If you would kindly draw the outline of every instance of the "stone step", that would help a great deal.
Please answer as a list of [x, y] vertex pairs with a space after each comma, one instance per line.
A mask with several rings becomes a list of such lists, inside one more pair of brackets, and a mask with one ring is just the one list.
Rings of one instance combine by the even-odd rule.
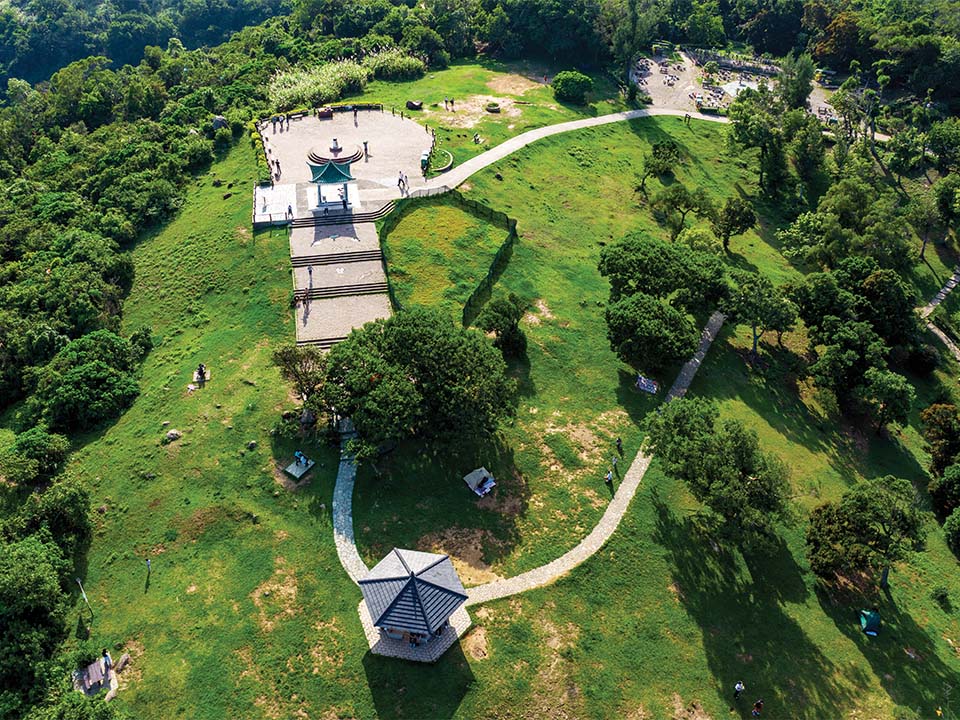
[[387, 283], [384, 282], [380, 283], [371, 283], [347, 285], [334, 287], [319, 287], [295, 291], [295, 297], [299, 299], [307, 298], [314, 299], [386, 293], [388, 289]]
[[346, 339], [346, 337], [335, 337], [331, 338], [322, 338], [298, 341], [297, 344], [302, 346], [307, 345], [320, 348], [321, 349], [329, 349], [334, 345]]
[[373, 222], [383, 218], [395, 208], [395, 203], [391, 201], [378, 209], [367, 213], [345, 213], [341, 212], [326, 215], [314, 214], [308, 217], [295, 218], [290, 225], [295, 228], [304, 227], [312, 227]]
[[357, 262], [382, 260], [383, 256], [381, 250], [370, 250], [368, 251], [361, 251], [338, 253], [332, 253], [310, 256], [295, 256], [291, 257], [291, 263], [293, 267], [298, 267], [315, 266]]

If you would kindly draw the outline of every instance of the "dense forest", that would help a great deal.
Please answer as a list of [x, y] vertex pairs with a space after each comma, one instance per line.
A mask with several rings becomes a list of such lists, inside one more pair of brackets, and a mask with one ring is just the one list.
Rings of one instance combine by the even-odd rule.
[[[119, 320], [134, 277], [128, 250], [140, 235], [178, 211], [187, 182], [215, 159], [216, 153], [249, 133], [249, 120], [270, 110], [269, 84], [278, 72], [344, 58], [361, 59], [389, 48], [419, 60], [415, 67], [437, 67], [479, 53], [501, 58], [540, 57], [616, 73], [658, 38], [698, 46], [748, 45], [757, 54], [809, 53], [819, 65], [853, 74], [840, 95], [846, 127], [832, 159], [836, 192], [821, 201], [827, 169], [819, 126], [810, 131], [803, 115], [762, 94], [748, 94], [735, 109], [755, 120], [738, 124], [736, 141], [760, 151], [762, 184], [771, 194], [780, 193], [787, 219], [781, 240], [786, 250], [824, 268], [812, 282], [843, 288], [851, 297], [843, 314], [874, 339], [860, 296], [864, 279], [883, 269], [892, 293], [902, 291], [895, 276], [912, 262], [902, 238], [908, 223], [925, 236], [960, 216], [960, 123], [950, 117], [960, 99], [960, 6], [950, 0], [729, 0], [295, 0], [291, 6], [271, 0], [204, 0], [109, 3], [42, 0], [0, 4], [0, 76], [7, 80], [5, 101], [0, 110], [0, 178], [8, 188], [0, 198], [0, 409], [8, 412], [19, 435], [12, 449], [0, 456], [0, 474], [15, 491], [4, 495], [0, 509], [0, 609], [24, 624], [0, 636], [0, 717], [18, 717], [44, 696], [47, 680], [63, 671], [45, 660], [63, 638], [66, 594], [91, 533], [84, 487], [59, 474], [76, 435], [120, 414], [137, 397], [137, 369], [152, 343], [149, 327], [121, 338]], [[910, 202], [877, 179], [873, 158], [898, 175], [921, 167], [929, 157], [942, 175], [929, 197]], [[876, 127], [912, 128], [882, 152], [865, 142]], [[895, 329], [877, 334], [892, 345], [909, 345], [910, 360], [922, 363], [924, 347], [902, 341]], [[818, 308], [798, 300], [802, 316], [814, 327]], [[823, 371], [839, 388], [860, 386]], [[881, 108], [872, 98], [885, 94], [898, 100]], [[846, 336], [823, 342], [841, 349]], [[825, 327], [816, 330], [831, 338], [841, 332]], [[867, 257], [856, 268], [848, 255]]]

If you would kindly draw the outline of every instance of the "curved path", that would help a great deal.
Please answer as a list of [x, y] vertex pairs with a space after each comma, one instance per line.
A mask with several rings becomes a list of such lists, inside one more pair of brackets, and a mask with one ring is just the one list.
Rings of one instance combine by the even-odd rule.
[[651, 108], [620, 112], [551, 125], [525, 132], [513, 137], [441, 175], [431, 179], [426, 185], [426, 189], [454, 188], [475, 173], [540, 139], [565, 132], [647, 117], [664, 116], [684, 117], [688, 115], [692, 119], [723, 123], [729, 123], [728, 117], [664, 108]]
[[[468, 606], [506, 597], [548, 584], [563, 576], [595, 554], [613, 534], [627, 510], [653, 457], [641, 451], [630, 465], [601, 519], [588, 536], [570, 550], [552, 562], [513, 577], [467, 588]], [[342, 452], [333, 499], [333, 522], [336, 547], [342, 565], [355, 583], [367, 574], [368, 568], [360, 557], [355, 542], [352, 517], [352, 499], [356, 470], [352, 456]], [[725, 319], [721, 313], [715, 312], [708, 321], [702, 333], [698, 351], [684, 366], [667, 394], [665, 403], [684, 395]], [[352, 435], [349, 430], [344, 436], [344, 445]]]
[[929, 318], [938, 305], [960, 284], [960, 266], [954, 267], [954, 273], [948, 280], [944, 286], [928, 304], [918, 309], [919, 314], [921, 319], [929, 330], [938, 338], [958, 361], [960, 361], [960, 348], [938, 327]]

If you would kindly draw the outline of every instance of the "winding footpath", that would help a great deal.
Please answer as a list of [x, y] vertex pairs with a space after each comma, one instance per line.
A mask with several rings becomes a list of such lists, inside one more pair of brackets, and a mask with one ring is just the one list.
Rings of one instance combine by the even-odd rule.
[[947, 348], [958, 361], [960, 361], [960, 348], [938, 327], [929, 318], [938, 305], [960, 284], [960, 266], [954, 267], [954, 273], [936, 295], [929, 303], [918, 310], [921, 319], [926, 325], [927, 329], [935, 335]]
[[[467, 589], [469, 606], [507, 597], [549, 584], [565, 575], [599, 551], [616, 530], [638, 488], [653, 456], [640, 451], [632, 462], [614, 496], [599, 522], [585, 538], [573, 548], [552, 562], [508, 579], [494, 581]], [[343, 433], [344, 450], [341, 457], [333, 499], [333, 523], [335, 544], [342, 565], [355, 583], [367, 574], [368, 569], [360, 556], [355, 543], [352, 515], [352, 499], [357, 466], [345, 449], [346, 443], [353, 437], [352, 428]], [[666, 396], [665, 402], [684, 396], [725, 319], [721, 313], [715, 312], [709, 319], [702, 333], [698, 350], [684, 366]]]

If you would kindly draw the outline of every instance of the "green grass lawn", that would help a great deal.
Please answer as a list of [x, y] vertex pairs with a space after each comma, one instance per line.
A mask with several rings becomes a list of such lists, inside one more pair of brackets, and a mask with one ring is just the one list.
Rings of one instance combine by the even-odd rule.
[[461, 206], [450, 197], [440, 196], [418, 203], [415, 212], [406, 212], [382, 242], [392, 287], [401, 306], [422, 305], [441, 307], [459, 319], [464, 304], [487, 273], [497, 251], [506, 239], [507, 230], [492, 224]]
[[[930, 718], [938, 704], [955, 717], [960, 707], [948, 694], [960, 672], [958, 621], [928, 598], [931, 586], [943, 584], [960, 604], [957, 564], [932, 521], [926, 551], [893, 570], [891, 596], [877, 598], [886, 623], [879, 639], [867, 639], [856, 627], [856, 606], [819, 594], [805, 562], [802, 521], [783, 527], [777, 552], [750, 558], [716, 548], [695, 524], [696, 502], [654, 463], [616, 535], [595, 557], [551, 587], [470, 610], [476, 627], [433, 667], [370, 656], [355, 611], [361, 595], [337, 562], [329, 520], [337, 452], [321, 442], [298, 445], [319, 460], [311, 484], [294, 492], [277, 482], [277, 467], [299, 446], [270, 436], [281, 411], [296, 405], [269, 359], [274, 347], [294, 339], [289, 304], [289, 250], [284, 232], [249, 234], [252, 153], [240, 145], [199, 178], [179, 216], [134, 249], [137, 278], [125, 307], [124, 332], [151, 325], [158, 344], [145, 362], [139, 400], [118, 421], [86, 438], [70, 465], [92, 488], [96, 534], [82, 575], [95, 612], [92, 643], [125, 646], [135, 658], [118, 700], [142, 718], [593, 718], [728, 717], [734, 681], [745, 681], [748, 701], [764, 696], [770, 718], [887, 718], [899, 704]], [[647, 143], [668, 135], [681, 144], [686, 159], [676, 178], [715, 195], [756, 194], [753, 166], [727, 153], [722, 126], [663, 118], [607, 126], [543, 140], [471, 178], [468, 195], [518, 219], [521, 238], [494, 292], [514, 292], [527, 303], [528, 358], [510, 365], [521, 389], [516, 419], [494, 444], [451, 452], [433, 447], [402, 447], [377, 468], [361, 466], [355, 497], [355, 526], [362, 553], [370, 563], [392, 546], [435, 547], [454, 552], [468, 582], [510, 575], [554, 558], [587, 534], [610, 497], [601, 479], [618, 434], [632, 458], [642, 437], [642, 420], [659, 400], [632, 392], [632, 374], [609, 350], [602, 313], [609, 287], [596, 268], [601, 247], [635, 228], [663, 235], [633, 185], [633, 167]], [[790, 467], [798, 510], [835, 496], [859, 477], [895, 472], [923, 485], [926, 465], [914, 411], [910, 425], [887, 440], [839, 420], [826, 400], [792, 378], [790, 353], [802, 350], [802, 333], [786, 337], [786, 350], [764, 347], [765, 365], [751, 370], [742, 360], [748, 330], [727, 327], [709, 354], [691, 392], [717, 399], [725, 416], [742, 418]], [[412, 295], [453, 307], [460, 299], [454, 266], [473, 260], [457, 242], [484, 229], [439, 203], [411, 211], [407, 236]], [[772, 211], [757, 230], [733, 239], [731, 264], [759, 270], [782, 284], [801, 272], [777, 252]], [[916, 380], [919, 408], [940, 394], [956, 394], [957, 365], [949, 364], [929, 381]], [[460, 477], [482, 463], [501, 481], [497, 497], [478, 502]], [[481, 65], [452, 67], [448, 95], [489, 82]], [[212, 382], [190, 394], [186, 386], [198, 361], [211, 368]], [[173, 427], [184, 437], [164, 446], [162, 436]], [[409, 86], [389, 86], [399, 99]], [[749, 717], [747, 701], [733, 717]], [[78, 599], [71, 624], [84, 612]], [[676, 372], [657, 378], [669, 386]]]

